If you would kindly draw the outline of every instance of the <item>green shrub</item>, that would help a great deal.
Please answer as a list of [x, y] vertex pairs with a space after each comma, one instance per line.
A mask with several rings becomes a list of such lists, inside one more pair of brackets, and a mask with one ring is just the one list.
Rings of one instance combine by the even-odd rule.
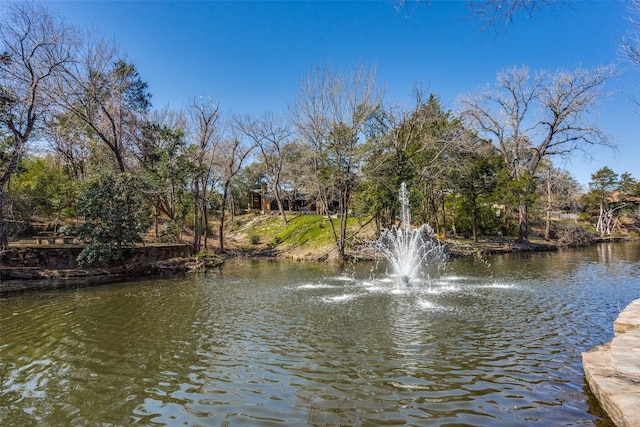
[[77, 202], [79, 212], [86, 220], [77, 230], [78, 238], [87, 243], [86, 248], [82, 251], [77, 260], [79, 265], [99, 263], [104, 264], [123, 259], [125, 249], [143, 240], [139, 234], [148, 230], [152, 223], [150, 207], [145, 203], [144, 192], [139, 179], [129, 174], [100, 174], [90, 181], [87, 187], [79, 194]]

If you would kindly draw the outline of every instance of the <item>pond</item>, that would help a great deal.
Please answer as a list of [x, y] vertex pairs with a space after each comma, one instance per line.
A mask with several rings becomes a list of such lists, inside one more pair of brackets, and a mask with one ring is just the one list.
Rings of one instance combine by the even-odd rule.
[[63, 291], [16, 295], [0, 298], [0, 425], [230, 425], [412, 425], [527, 426], [610, 425], [586, 388], [580, 353], [612, 339], [613, 322], [621, 310], [640, 295], [640, 244], [620, 243], [559, 252], [452, 260], [441, 268], [430, 268], [429, 277], [408, 287], [387, 276], [385, 263], [361, 263], [345, 266], [257, 260], [230, 261], [222, 269], [197, 276], [106, 285]]

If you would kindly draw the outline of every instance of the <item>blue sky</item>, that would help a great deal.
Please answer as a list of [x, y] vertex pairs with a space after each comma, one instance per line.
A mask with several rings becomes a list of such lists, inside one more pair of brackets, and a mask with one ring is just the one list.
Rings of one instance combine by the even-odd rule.
[[640, 145], [635, 142], [640, 129], [640, 109], [632, 99], [640, 97], [640, 72], [624, 62], [618, 52], [620, 39], [630, 27], [625, 3], [610, 1], [572, 2], [534, 13], [531, 17], [522, 14], [502, 32], [482, 31], [479, 19], [469, 19], [468, 3], [461, 1], [425, 1], [397, 11], [392, 0], [358, 2], [320, 1], [159, 1], [110, 1], [45, 1], [47, 6], [78, 27], [89, 27], [116, 41], [149, 84], [154, 107], [182, 108], [195, 96], [211, 96], [227, 112], [259, 114], [266, 111], [280, 111], [291, 103], [304, 71], [325, 62], [340, 70], [364, 63], [376, 69], [379, 83], [385, 87], [386, 99], [394, 103], [409, 103], [414, 82], [439, 96], [447, 108], [456, 111], [456, 99], [494, 81], [497, 72], [508, 67], [526, 65], [532, 70], [557, 70], [620, 63], [624, 73], [608, 86], [615, 94], [600, 104], [597, 121], [620, 147], [617, 153], [601, 148], [592, 149], [593, 159], [587, 160], [581, 155], [574, 156], [570, 162], [557, 165], [567, 169], [584, 185], [590, 180], [590, 175], [603, 166], [608, 166], [618, 173], [628, 172], [640, 180]]

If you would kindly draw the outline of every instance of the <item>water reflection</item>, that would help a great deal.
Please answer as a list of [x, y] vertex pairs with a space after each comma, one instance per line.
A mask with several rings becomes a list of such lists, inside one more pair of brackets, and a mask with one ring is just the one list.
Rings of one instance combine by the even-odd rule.
[[385, 265], [361, 264], [343, 269], [326, 265], [256, 261], [234, 261], [218, 272], [197, 277], [96, 287], [73, 291], [15, 296], [0, 300], [0, 425], [231, 425], [424, 424], [509, 425], [571, 425], [592, 423], [604, 426], [608, 423], [585, 390], [580, 353], [611, 338], [613, 319], [640, 292], [639, 246], [626, 244], [549, 254], [519, 255], [489, 258], [484, 262], [457, 260], [411, 289], [403, 288], [384, 274]]

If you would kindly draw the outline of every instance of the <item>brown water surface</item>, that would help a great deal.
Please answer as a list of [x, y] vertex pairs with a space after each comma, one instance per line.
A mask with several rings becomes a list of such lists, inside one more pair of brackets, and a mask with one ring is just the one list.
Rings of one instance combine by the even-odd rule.
[[343, 268], [314, 264], [261, 261], [232, 261], [219, 271], [198, 276], [108, 285], [65, 291], [16, 295], [0, 299], [0, 426], [70, 425], [400, 425], [537, 426], [610, 425], [586, 390], [580, 353], [612, 339], [612, 322], [627, 304], [640, 296], [640, 244], [608, 244], [586, 249], [537, 254], [491, 257], [484, 261], [454, 260], [408, 288], [386, 275], [386, 266], [363, 263]]

